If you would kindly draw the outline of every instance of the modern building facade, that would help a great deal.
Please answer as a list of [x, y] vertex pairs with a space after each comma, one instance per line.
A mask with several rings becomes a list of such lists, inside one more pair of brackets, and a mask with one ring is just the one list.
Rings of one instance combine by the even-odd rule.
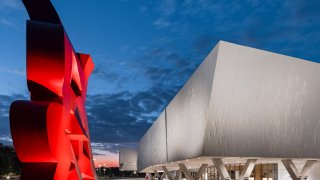
[[120, 171], [131, 171], [136, 172], [137, 170], [137, 163], [138, 153], [137, 149], [131, 148], [124, 148], [124, 147], [119, 149], [119, 167]]
[[173, 179], [183, 178], [192, 179], [248, 179], [261, 180], [320, 179], [320, 113], [319, 109], [320, 103], [320, 64], [300, 59], [220, 41], [165, 109], [140, 141], [138, 161], [138, 169], [143, 172], [152, 173], [154, 177]]

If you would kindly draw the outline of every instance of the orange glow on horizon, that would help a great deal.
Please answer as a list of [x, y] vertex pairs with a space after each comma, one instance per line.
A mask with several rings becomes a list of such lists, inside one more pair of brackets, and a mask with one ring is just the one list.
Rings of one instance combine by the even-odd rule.
[[119, 167], [119, 155], [117, 154], [111, 154], [113, 155], [109, 154], [111, 155], [95, 155], [93, 156], [94, 162], [95, 167], [97, 168], [100, 166], [98, 165], [103, 166], [105, 165], [107, 167]]

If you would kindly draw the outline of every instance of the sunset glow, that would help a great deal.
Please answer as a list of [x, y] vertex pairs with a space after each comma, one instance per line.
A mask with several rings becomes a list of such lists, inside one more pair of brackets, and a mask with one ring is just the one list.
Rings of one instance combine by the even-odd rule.
[[119, 154], [110, 154], [106, 155], [94, 155], [94, 164], [97, 169], [99, 166], [100, 164], [100, 166], [111, 167], [119, 167]]

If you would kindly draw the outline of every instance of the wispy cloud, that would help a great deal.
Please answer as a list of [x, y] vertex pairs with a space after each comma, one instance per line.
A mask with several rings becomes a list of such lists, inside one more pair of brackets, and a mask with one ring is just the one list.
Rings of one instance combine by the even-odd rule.
[[[5, 73], [13, 74], [21, 76], [26, 76], [26, 72], [25, 69], [20, 69], [9, 67], [2, 67], [4, 66], [0, 67], [0, 72]], [[1, 18], [0, 21], [1, 23]]]
[[147, 11], [149, 9], [145, 6], [143, 5], [139, 7], [139, 12], [143, 13]]
[[4, 26], [6, 26], [12, 28], [14, 25], [12, 22], [2, 17], [0, 17], [0, 24]]
[[0, 9], [20, 9], [24, 6], [22, 6], [22, 1], [20, 0], [0, 0]]
[[0, 141], [5, 141], [5, 143], [11, 143], [12, 141], [11, 137], [9, 136], [10, 132], [9, 121], [9, 111], [11, 103], [16, 100], [22, 99], [26, 99], [26, 97], [24, 95], [20, 94], [15, 94], [13, 95], [0, 95]]
[[5, 27], [18, 30], [17, 25], [16, 25], [18, 20], [17, 18], [17, 14], [21, 14], [23, 7], [22, 1], [20, 0], [0, 0], [0, 25]]
[[91, 146], [93, 151], [93, 155], [102, 155], [113, 154], [117, 154], [119, 153], [119, 149], [125, 147], [136, 148], [138, 147], [138, 143], [101, 143], [91, 142]]
[[160, 113], [171, 97], [172, 97], [176, 90], [171, 90], [164, 91], [158, 88], [150, 89], [145, 91], [136, 93], [121, 92], [110, 94], [92, 95], [87, 97], [87, 104], [86, 106], [88, 114], [89, 124], [93, 141], [96, 142], [121, 143], [131, 143], [138, 142], [141, 137]]
[[176, 1], [174, 0], [164, 0], [160, 1], [161, 5], [160, 3], [159, 9], [162, 14], [166, 16], [169, 16], [173, 14], [174, 12], [175, 14], [176, 8]]
[[8, 136], [4, 135], [3, 135], [1, 136], [0, 137], [0, 141], [3, 141], [5, 144], [12, 143], [12, 138]]
[[165, 28], [170, 26], [172, 24], [170, 22], [164, 19], [157, 19], [157, 20], [153, 22], [153, 25], [157, 27], [158, 28]]

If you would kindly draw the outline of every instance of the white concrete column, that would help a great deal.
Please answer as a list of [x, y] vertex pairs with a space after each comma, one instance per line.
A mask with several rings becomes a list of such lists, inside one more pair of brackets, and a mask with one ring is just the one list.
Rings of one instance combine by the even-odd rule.
[[223, 160], [222, 162], [221, 158], [213, 158], [212, 160], [214, 164], [214, 165], [218, 171], [220, 175], [221, 175], [223, 179], [230, 180], [231, 178], [224, 164], [223, 165]]
[[179, 168], [176, 172], [176, 174], [174, 178], [174, 180], [178, 180], [180, 178], [181, 172], [181, 168]]
[[[186, 164], [178, 164], [179, 166], [179, 168], [176, 173], [176, 175], [173, 179], [172, 177], [168, 170], [164, 166], [162, 167], [164, 171], [164, 174], [168, 174], [167, 175], [169, 179], [177, 180], [179, 179], [181, 174], [183, 173], [186, 177], [189, 180], [199, 180], [201, 177], [206, 168], [207, 168], [208, 164], [202, 164], [197, 173], [196, 172], [196, 176], [194, 179], [193, 177], [185, 165]], [[163, 177], [164, 179], [164, 176]]]
[[173, 180], [173, 179], [171, 174], [165, 166], [162, 166], [162, 168], [164, 172], [161, 177], [160, 180], [163, 180], [165, 177], [166, 175], [169, 180]]
[[198, 180], [199, 180], [204, 172], [208, 165], [209, 164], [202, 164], [197, 173], [195, 179]]
[[298, 170], [291, 159], [283, 159], [285, 160], [281, 160], [286, 169], [293, 180], [299, 180], [299, 174]]
[[188, 170], [184, 164], [179, 164], [179, 166], [181, 170], [181, 172], [183, 172], [187, 179], [190, 180], [194, 180], [194, 179], [191, 174]]
[[248, 179], [250, 176], [255, 166], [257, 159], [248, 159], [246, 162], [245, 166], [243, 170], [240, 175], [239, 180], [241, 180]]
[[308, 176], [310, 171], [314, 165], [317, 161], [318, 160], [307, 160], [305, 164], [300, 173], [299, 172], [295, 165], [291, 159], [283, 159], [282, 162], [289, 174], [293, 180], [302, 180], [307, 179]]
[[155, 180], [154, 176], [150, 173], [146, 173], [149, 178], [150, 176], [151, 180]]
[[155, 172], [154, 177], [155, 178], [160, 178], [160, 176], [157, 170], [154, 170], [154, 174]]
[[310, 171], [317, 161], [318, 160], [307, 160], [303, 168], [302, 169], [300, 174], [301, 178], [302, 179], [306, 179], [308, 178], [309, 174]]

